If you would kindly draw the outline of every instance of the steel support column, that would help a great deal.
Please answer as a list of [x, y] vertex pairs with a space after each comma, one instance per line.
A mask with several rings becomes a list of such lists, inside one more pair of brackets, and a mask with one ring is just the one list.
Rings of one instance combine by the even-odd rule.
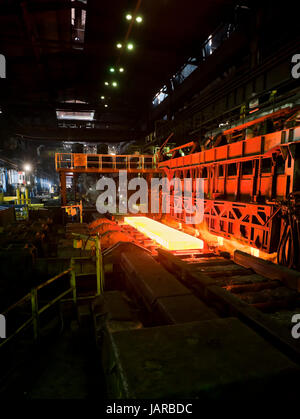
[[61, 205], [66, 205], [67, 203], [66, 186], [66, 173], [62, 172], [59, 173], [60, 177], [60, 181], [61, 197]]

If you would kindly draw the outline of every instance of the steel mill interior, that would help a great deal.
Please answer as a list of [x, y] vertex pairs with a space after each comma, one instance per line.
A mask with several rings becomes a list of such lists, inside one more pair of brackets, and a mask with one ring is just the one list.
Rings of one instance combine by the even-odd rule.
[[[79, 399], [96, 400], [104, 413], [142, 415], [138, 401], [157, 400], [144, 408], [144, 414], [195, 413], [198, 402], [229, 401], [266, 402], [299, 400], [300, 364], [300, 34], [296, 2], [233, 0], [113, 0], [0, 0], [0, 400]], [[174, 404], [160, 404], [165, 400], [175, 400]]]

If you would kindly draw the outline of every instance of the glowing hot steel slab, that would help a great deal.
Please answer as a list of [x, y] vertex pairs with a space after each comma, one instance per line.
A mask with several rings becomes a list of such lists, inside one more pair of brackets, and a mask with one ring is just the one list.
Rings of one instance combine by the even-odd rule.
[[155, 241], [163, 247], [169, 250], [178, 250], [199, 249], [203, 249], [204, 243], [202, 240], [187, 234], [165, 225], [152, 219], [142, 216], [136, 217], [125, 217], [124, 220], [126, 223], [132, 226], [142, 233], [149, 237]]

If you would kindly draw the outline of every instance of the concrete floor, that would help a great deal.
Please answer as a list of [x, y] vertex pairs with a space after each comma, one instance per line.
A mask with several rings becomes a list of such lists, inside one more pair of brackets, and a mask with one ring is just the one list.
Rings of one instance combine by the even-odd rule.
[[96, 391], [93, 384], [96, 384], [97, 380], [96, 372], [97, 368], [94, 349], [91, 345], [90, 336], [85, 336], [79, 328], [77, 323], [73, 322], [70, 328], [63, 333], [57, 340], [49, 352], [47, 358], [31, 388], [25, 389], [26, 397], [30, 399], [85, 399], [95, 395]]
[[40, 345], [27, 359], [24, 368], [18, 370], [14, 376], [12, 381], [8, 386], [5, 397], [9, 399], [89, 399], [94, 398], [100, 400], [106, 396], [104, 380], [101, 367], [100, 355], [96, 350], [95, 344], [93, 339], [92, 330], [79, 326], [76, 321], [72, 321], [59, 336], [54, 337], [49, 343]]

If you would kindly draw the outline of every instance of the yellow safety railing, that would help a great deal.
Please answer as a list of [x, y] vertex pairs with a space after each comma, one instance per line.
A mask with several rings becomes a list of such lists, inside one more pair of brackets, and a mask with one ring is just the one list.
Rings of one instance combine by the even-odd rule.
[[66, 212], [69, 216], [75, 216], [77, 213], [77, 209], [79, 209], [80, 222], [82, 225], [83, 221], [83, 212], [82, 199], [79, 204], [77, 204], [62, 206], [62, 208], [64, 208]]
[[156, 167], [154, 157], [153, 155], [136, 155], [138, 154], [128, 155], [94, 154], [72, 153], [56, 153], [55, 158], [56, 170], [63, 169], [72, 169], [70, 170], [82, 169], [86, 170], [91, 169], [99, 170], [103, 171], [108, 170], [119, 170], [123, 169], [130, 170], [148, 170], [155, 169]]
[[39, 316], [49, 308], [64, 297], [66, 295], [72, 292], [74, 304], [77, 302], [76, 297], [76, 283], [73, 275], [71, 273], [70, 284], [70, 288], [69, 288], [41, 308], [39, 310], [38, 299], [38, 291], [52, 283], [58, 279], [71, 272], [73, 268], [69, 268], [54, 277], [35, 287], [28, 294], [23, 297], [18, 301], [12, 305], [2, 313], [5, 316], [11, 311], [15, 308], [22, 305], [27, 301], [31, 300], [31, 317], [27, 320], [16, 330], [9, 336], [0, 344], [0, 348], [7, 343], [16, 336], [23, 330], [31, 324], [33, 325], [34, 339], [37, 340], [39, 336]]
[[[16, 330], [0, 344], [0, 348], [3, 346], [16, 336], [23, 330], [32, 324], [33, 325], [34, 339], [38, 341], [40, 328], [39, 327], [39, 316], [49, 308], [59, 301], [68, 294], [72, 292], [72, 299], [75, 306], [77, 303], [76, 274], [75, 265], [77, 260], [86, 259], [91, 259], [88, 257], [75, 257], [71, 259], [71, 264], [70, 268], [39, 285], [31, 289], [31, 291], [7, 309], [2, 314], [5, 316], [15, 308], [24, 304], [25, 302], [30, 300], [31, 304], [31, 317], [27, 320]], [[69, 273], [70, 273], [70, 287], [48, 303], [39, 309], [38, 298], [38, 291], [54, 282]], [[84, 239], [88, 239], [95, 242], [96, 254], [96, 266], [97, 288], [96, 296], [104, 292], [104, 273], [103, 260], [101, 250], [100, 238], [98, 236], [94, 237], [90, 237], [85, 235], [73, 233], [73, 235], [78, 236]]]
[[[104, 271], [102, 254], [101, 249], [101, 244], [99, 236], [89, 236], [82, 234], [76, 233], [72, 233], [72, 235], [83, 239], [87, 241], [88, 240], [95, 242], [96, 256], [96, 267], [97, 289], [97, 294], [95, 295], [99, 295], [103, 292], [104, 288]], [[76, 262], [76, 260], [82, 259], [84, 258], [81, 258], [75, 257], [71, 259], [71, 269], [72, 267], [71, 277], [73, 274], [75, 283], [76, 283], [76, 272], [74, 266]]]

